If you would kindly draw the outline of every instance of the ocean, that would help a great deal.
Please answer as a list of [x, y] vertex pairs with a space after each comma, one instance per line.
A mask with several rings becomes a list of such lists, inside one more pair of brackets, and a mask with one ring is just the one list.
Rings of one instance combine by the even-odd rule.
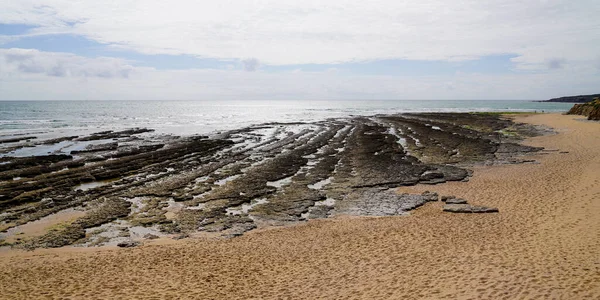
[[407, 100], [333, 101], [291, 101], [287, 100], [265, 101], [246, 100], [234, 101], [206, 101], [0, 101], [0, 139], [23, 134], [47, 138], [69, 135], [79, 135], [108, 130], [117, 130], [136, 127], [145, 127], [155, 129], [156, 133], [181, 135], [206, 134], [268, 122], [298, 122], [313, 121], [359, 115], [387, 114], [405, 112], [476, 112], [484, 111], [565, 112], [573, 105], [568, 103], [552, 103], [525, 101], [465, 101], [438, 100], [420, 101]]

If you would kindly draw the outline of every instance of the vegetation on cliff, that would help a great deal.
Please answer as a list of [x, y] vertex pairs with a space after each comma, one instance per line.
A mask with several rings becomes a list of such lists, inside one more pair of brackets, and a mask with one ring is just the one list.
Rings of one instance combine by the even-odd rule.
[[588, 117], [588, 120], [600, 120], [600, 97], [596, 97], [593, 101], [586, 103], [580, 104], [576, 104], [571, 108], [567, 114], [578, 115], [583, 115]]

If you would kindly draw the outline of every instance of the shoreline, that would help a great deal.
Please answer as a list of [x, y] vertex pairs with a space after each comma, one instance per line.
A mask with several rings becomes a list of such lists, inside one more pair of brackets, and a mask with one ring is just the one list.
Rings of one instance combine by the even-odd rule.
[[6, 254], [0, 254], [0, 263], [5, 271], [0, 276], [0, 285], [7, 294], [33, 297], [43, 295], [103, 298], [126, 294], [129, 298], [182, 296], [206, 298], [343, 298], [495, 299], [544, 298], [594, 299], [600, 296], [600, 202], [600, 139], [597, 135], [600, 123], [580, 122], [581, 117], [547, 114], [543, 115], [515, 116], [516, 120], [554, 127], [559, 134], [529, 138], [524, 143], [531, 146], [560, 150], [535, 157], [539, 164], [518, 164], [474, 167], [474, 175], [469, 181], [399, 188], [399, 192], [420, 192], [426, 189], [445, 195], [456, 195], [476, 204], [494, 205], [500, 209], [500, 214], [448, 214], [441, 212], [441, 202], [428, 203], [408, 216], [376, 217], [338, 217], [311, 221], [291, 227], [252, 231], [236, 239], [179, 241], [169, 245], [147, 245], [132, 249], [100, 249], [68, 251], [57, 249]]

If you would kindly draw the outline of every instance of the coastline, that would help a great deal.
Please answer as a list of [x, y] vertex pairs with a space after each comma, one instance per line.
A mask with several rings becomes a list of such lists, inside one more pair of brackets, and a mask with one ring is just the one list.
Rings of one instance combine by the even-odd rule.
[[512, 116], [518, 121], [553, 127], [559, 134], [529, 138], [524, 144], [560, 151], [537, 155], [538, 164], [524, 164], [474, 167], [475, 175], [467, 182], [449, 182], [444, 184], [399, 188], [401, 192], [420, 192], [426, 190], [463, 197], [476, 204], [494, 205], [500, 209], [500, 214], [446, 214], [441, 211], [441, 203], [429, 203], [406, 217], [336, 217], [288, 227], [252, 231], [240, 237], [227, 240], [186, 240], [164, 244], [157, 242], [133, 249], [51, 249], [0, 254], [0, 285], [5, 294], [16, 297], [66, 296], [92, 298], [123, 296], [128, 298], [182, 296], [205, 298], [368, 298], [479, 299], [548, 298], [594, 298], [600, 296], [600, 208], [600, 138], [597, 134], [600, 124], [582, 121], [581, 117], [552, 114]]

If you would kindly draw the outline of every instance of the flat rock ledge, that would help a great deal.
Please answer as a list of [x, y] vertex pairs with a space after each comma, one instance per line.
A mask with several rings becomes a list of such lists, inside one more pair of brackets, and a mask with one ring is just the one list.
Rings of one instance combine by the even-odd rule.
[[456, 213], [497, 213], [499, 212], [498, 208], [489, 207], [481, 206], [475, 206], [468, 204], [447, 204], [443, 206], [443, 211], [447, 212]]
[[429, 202], [438, 201], [439, 195], [428, 191], [421, 194], [407, 194], [409, 193], [398, 194], [394, 189], [378, 188], [368, 188], [364, 189], [357, 189], [352, 191], [340, 201], [336, 202], [335, 213], [343, 215], [368, 216], [384, 216], [405, 215], [410, 211], [418, 208]]

